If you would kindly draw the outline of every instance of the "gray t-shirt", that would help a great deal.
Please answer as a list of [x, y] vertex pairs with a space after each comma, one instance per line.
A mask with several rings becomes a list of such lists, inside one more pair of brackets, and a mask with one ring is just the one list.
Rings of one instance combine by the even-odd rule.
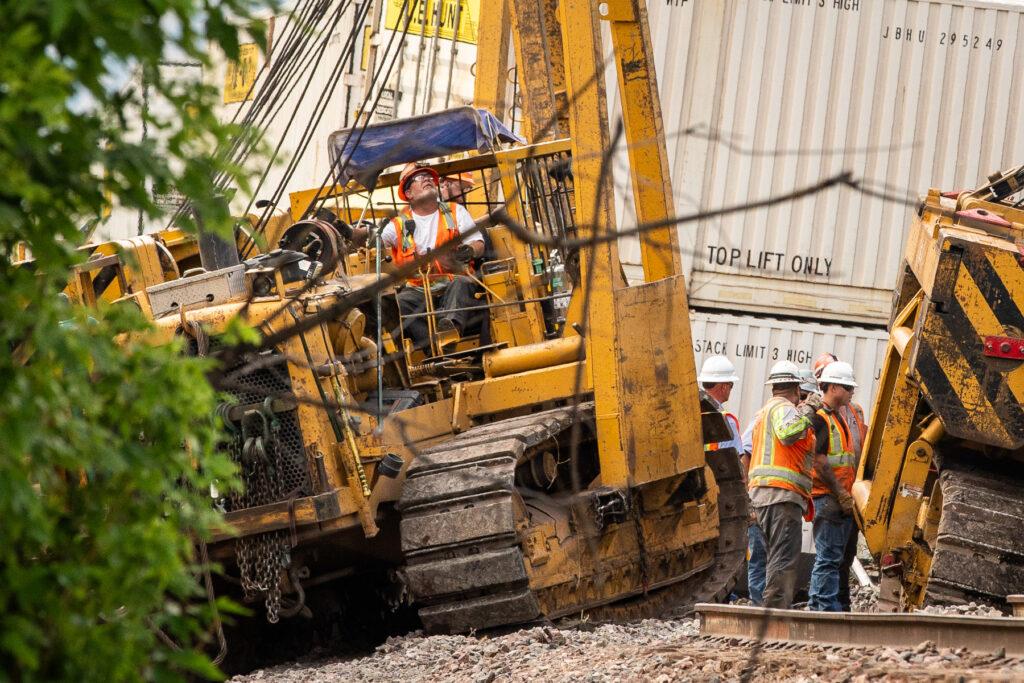
[[750, 489], [749, 496], [752, 507], [763, 507], [774, 504], [786, 502], [797, 503], [805, 515], [807, 511], [807, 500], [799, 494], [791, 490], [774, 487], [761, 486]]

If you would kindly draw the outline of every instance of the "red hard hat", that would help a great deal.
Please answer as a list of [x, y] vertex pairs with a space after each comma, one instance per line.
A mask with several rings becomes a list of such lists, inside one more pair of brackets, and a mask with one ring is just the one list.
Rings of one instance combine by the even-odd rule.
[[812, 368], [815, 377], [819, 377], [824, 369], [827, 365], [838, 360], [838, 358], [833, 354], [829, 352], [823, 352], [814, 361]]
[[416, 174], [422, 172], [426, 172], [431, 175], [435, 183], [435, 185], [439, 183], [439, 175], [435, 170], [429, 167], [419, 166], [411, 162], [405, 166], [400, 176], [398, 186], [398, 195], [401, 200], [408, 201], [406, 193], [406, 186], [410, 179]]

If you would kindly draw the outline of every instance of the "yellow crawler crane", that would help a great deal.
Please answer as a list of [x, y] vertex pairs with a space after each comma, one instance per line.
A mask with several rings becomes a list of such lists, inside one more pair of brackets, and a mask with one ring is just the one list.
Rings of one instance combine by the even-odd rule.
[[[629, 287], [623, 280], [614, 239], [599, 239], [614, 227], [611, 184], [601, 162], [610, 144], [602, 86], [600, 20], [610, 21], [626, 113], [626, 130], [640, 222], [655, 223], [674, 213], [643, 3], [625, 1], [602, 3], [603, 17], [591, 0], [565, 0], [559, 8], [564, 46], [570, 140], [554, 140], [439, 164], [438, 173], [475, 173], [481, 180], [475, 193], [491, 208], [501, 201], [513, 224], [582, 244], [565, 321], [551, 315], [552, 262], [559, 259], [572, 274], [573, 254], [554, 254], [556, 242], [528, 244], [520, 233], [502, 225], [488, 230], [494, 254], [479, 272], [488, 309], [480, 334], [465, 336], [453, 350], [410, 351], [368, 300], [270, 353], [279, 355], [287, 390], [297, 398], [280, 406], [296, 413], [293, 456], [299, 476], [262, 500], [247, 498], [229, 506], [228, 520], [242, 536], [224, 539], [211, 550], [244, 576], [239, 580], [281, 612], [296, 613], [302, 585], [372, 569], [397, 567], [424, 626], [433, 631], [462, 631], [592, 610], [607, 615], [643, 615], [723, 596], [743, 559], [747, 505], [735, 452], [704, 450], [704, 442], [723, 441], [724, 423], [708, 402], [702, 408], [690, 353], [686, 296], [674, 226], [643, 232], [645, 284]], [[300, 294], [290, 307], [300, 321], [375, 280], [372, 250], [351, 254], [334, 280]], [[248, 304], [247, 315], [271, 335], [289, 322], [281, 304], [292, 286], [285, 279]], [[333, 398], [339, 406], [372, 406], [376, 372], [367, 359], [386, 359], [379, 378], [388, 400], [384, 420], [344, 408], [327, 415], [315, 406], [318, 395]], [[241, 456], [261, 432], [244, 420], [257, 403], [252, 395], [227, 411]], [[237, 302], [192, 310], [186, 316], [215, 337], [217, 328], [244, 305]], [[293, 219], [318, 194], [328, 207], [350, 207], [351, 187], [293, 195]], [[397, 182], [393, 173], [376, 181], [378, 193]], [[168, 318], [166, 335], [187, 328]], [[386, 331], [375, 340], [376, 319]], [[265, 477], [255, 466], [248, 478]]]
[[854, 493], [859, 523], [871, 552], [881, 559], [881, 604], [890, 609], [910, 609], [925, 604], [984, 600], [1004, 604], [1007, 595], [1024, 592], [1024, 480], [1020, 472], [1024, 443], [1024, 214], [1019, 208], [1024, 166], [991, 176], [982, 188], [965, 192], [930, 191], [920, 205], [908, 237], [903, 274], [895, 291], [888, 349]]
[[[698, 390], [665, 149], [645, 6], [638, 1], [563, 0], [557, 10], [564, 43], [568, 138], [503, 148], [495, 142], [482, 154], [433, 165], [440, 174], [468, 173], [479, 181], [466, 203], [501, 217], [488, 231], [491, 252], [478, 270], [482, 307], [478, 327], [465, 330], [456, 345], [442, 345], [435, 333], [426, 349], [413, 349], [403, 334], [383, 252], [348, 246], [330, 221], [300, 220], [283, 232], [283, 248], [240, 262], [229, 245], [199, 241], [204, 268], [129, 292], [155, 320], [154, 342], [185, 336], [189, 353], [227, 358], [213, 378], [235, 398], [219, 411], [226, 427], [224, 446], [240, 466], [246, 490], [230, 496], [211, 492], [230, 526], [212, 541], [208, 552], [226, 568], [219, 589], [265, 607], [268, 621], [336, 610], [327, 588], [410, 602], [429, 631], [460, 632], [587, 611], [596, 617], [641, 617], [724, 597], [744, 559], [748, 505], [736, 452], [706, 447], [729, 439], [725, 419]], [[625, 132], [639, 221], [657, 226], [641, 234], [645, 283], [628, 287], [618, 260], [611, 183], [604, 162], [610, 143], [603, 88], [602, 20], [610, 22], [626, 119]], [[339, 133], [334, 153], [387, 148], [385, 167], [417, 159], [395, 157], [414, 141], [422, 143], [435, 123], [494, 122], [484, 113], [466, 108], [367, 127], [354, 150]], [[346, 220], [389, 213], [367, 203], [368, 191], [354, 183], [292, 195], [293, 219], [318, 199]], [[220, 336], [235, 317], [242, 317], [265, 335], [261, 349], [225, 349]], [[372, 178], [377, 198], [396, 185], [397, 172]], [[366, 611], [347, 614], [350, 625], [370, 617]], [[400, 145], [379, 145], [394, 130]], [[572, 290], [567, 307], [555, 306]]]

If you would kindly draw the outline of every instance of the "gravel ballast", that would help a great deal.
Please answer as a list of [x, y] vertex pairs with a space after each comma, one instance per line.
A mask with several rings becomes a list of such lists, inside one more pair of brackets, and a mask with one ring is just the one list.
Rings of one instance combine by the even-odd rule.
[[493, 636], [425, 636], [419, 632], [390, 639], [366, 657], [343, 659], [322, 658], [257, 671], [232, 679], [238, 683], [259, 681], [306, 682], [315, 683], [340, 680], [375, 681], [579, 681], [598, 682], [628, 680], [662, 681], [711, 680], [735, 680], [750, 668], [750, 680], [854, 680], [954, 680], [997, 677], [1024, 678], [1024, 662], [1005, 659], [999, 652], [981, 653], [937, 647], [927, 641], [912, 649], [873, 648], [848, 649], [823, 646], [780, 647], [733, 639], [700, 637], [697, 619], [647, 620], [630, 624], [577, 624], [569, 627], [539, 626]]

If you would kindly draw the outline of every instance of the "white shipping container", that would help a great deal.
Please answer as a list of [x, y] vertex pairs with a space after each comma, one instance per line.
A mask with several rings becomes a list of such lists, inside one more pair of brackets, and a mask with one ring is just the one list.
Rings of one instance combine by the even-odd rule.
[[[163, 228], [165, 220], [161, 218], [153, 219], [136, 209], [131, 209], [112, 201], [109, 213], [97, 226], [92, 234], [92, 239], [97, 242], [131, 237]], [[140, 94], [141, 102], [156, 119], [170, 120], [175, 111], [170, 102], [159, 96], [144, 82], [140, 73], [135, 72], [125, 86], [133, 88]], [[196, 83], [203, 79], [202, 63], [186, 61], [168, 61], [160, 66], [161, 78], [165, 83]], [[159, 145], [168, 137], [168, 132], [148, 127], [143, 127], [140, 113], [133, 108], [127, 107], [122, 112], [128, 125], [125, 137], [136, 142], [145, 139], [154, 141]], [[164, 195], [153, 195], [156, 205], [165, 210], [173, 210], [181, 199], [177, 192]]]
[[802, 368], [810, 366], [819, 354], [828, 351], [852, 365], [858, 385], [854, 400], [862, 406], [869, 420], [884, 357], [888, 336], [884, 329], [821, 324], [783, 319], [691, 311], [693, 350], [698, 370], [705, 359], [713, 355], [725, 355], [735, 364], [740, 381], [736, 383], [726, 409], [737, 415], [743, 429], [769, 398], [770, 393], [764, 383], [773, 364], [780, 360], [790, 360]]
[[[1024, 55], [1024, 3], [987, 0], [657, 0], [648, 3], [677, 213], [735, 205], [785, 193], [847, 170], [875, 190], [914, 201], [930, 187], [953, 189], [976, 186], [989, 172], [1024, 162], [1024, 140], [1017, 115], [1024, 110], [1024, 89], [1017, 74]], [[680, 226], [680, 239], [690, 275], [691, 303], [709, 307], [877, 323], [886, 319], [913, 207], [836, 187], [800, 201]], [[636, 223], [628, 193], [620, 196], [620, 226]], [[623, 261], [640, 263], [636, 239], [622, 242]]]

